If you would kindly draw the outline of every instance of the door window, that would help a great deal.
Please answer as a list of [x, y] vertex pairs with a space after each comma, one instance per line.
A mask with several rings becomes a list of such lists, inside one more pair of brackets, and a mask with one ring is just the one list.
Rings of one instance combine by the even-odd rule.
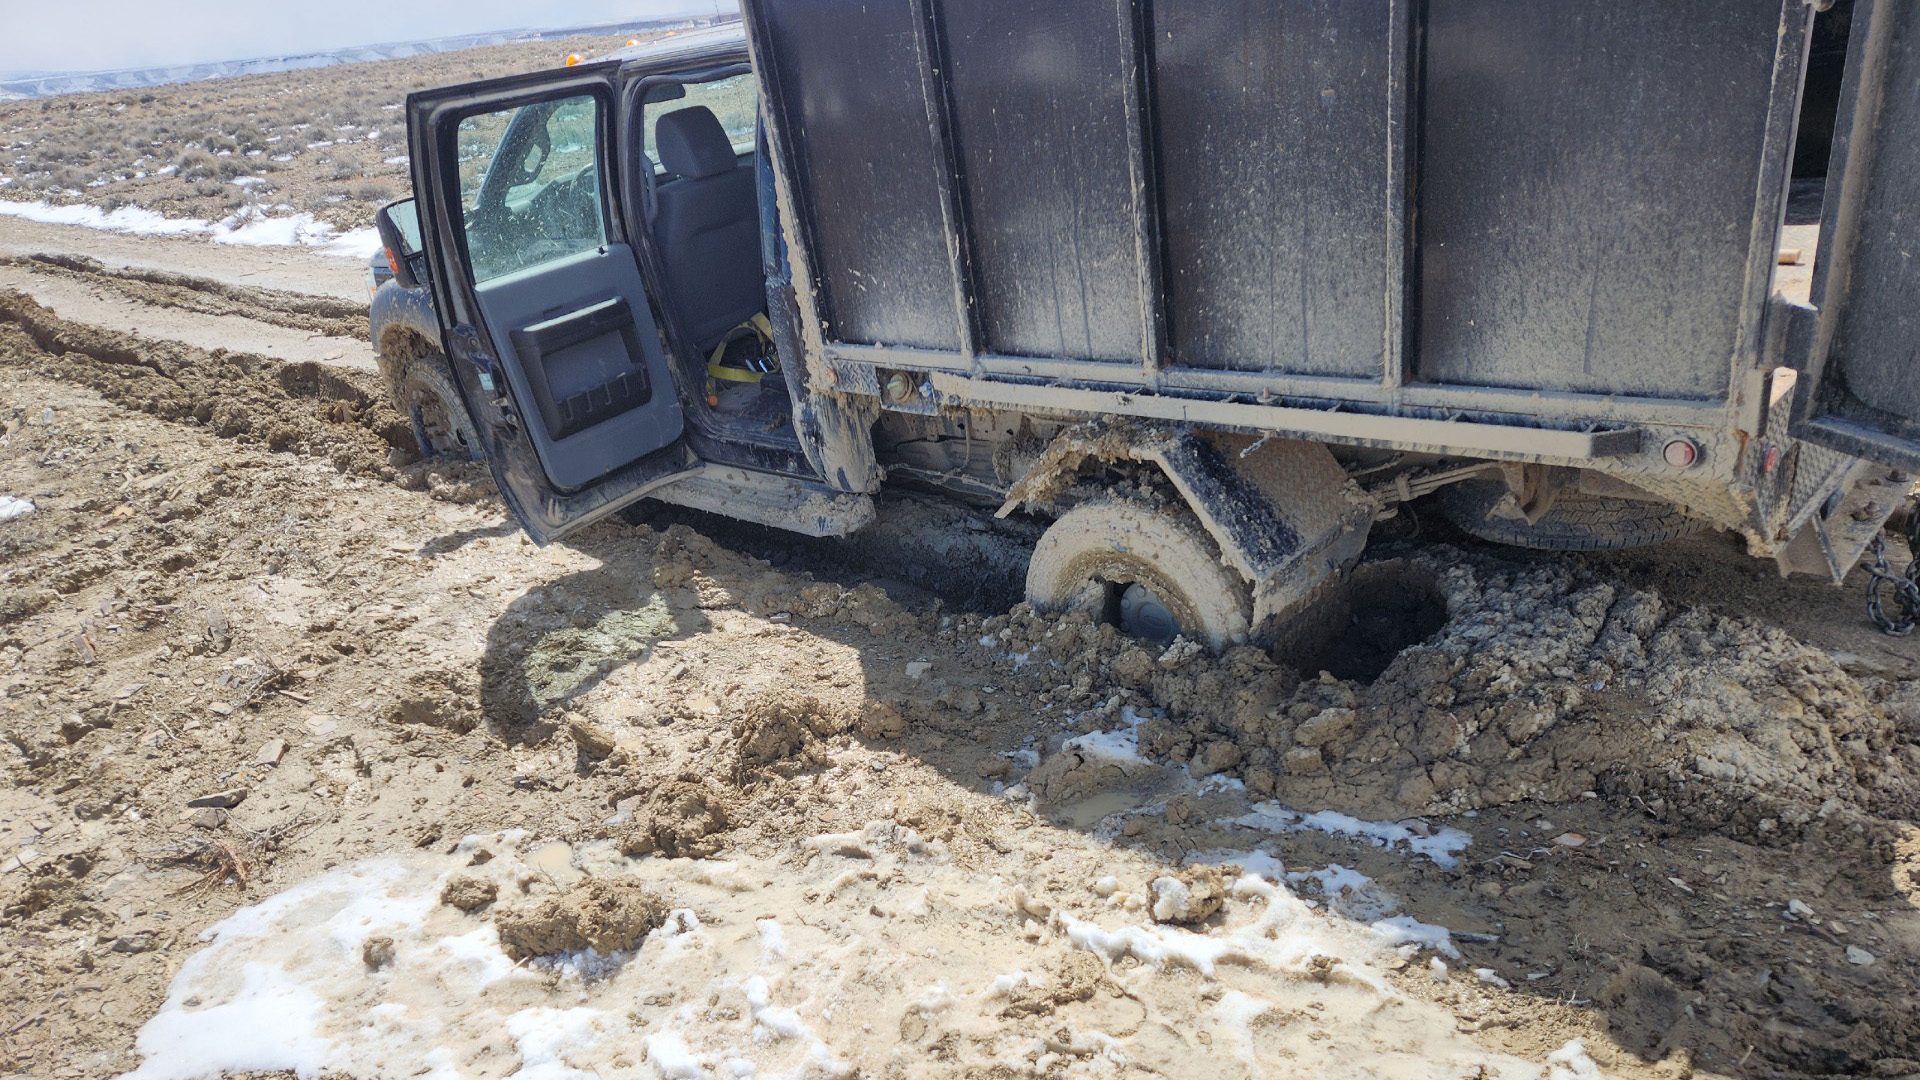
[[597, 157], [602, 119], [600, 98], [587, 94], [465, 117], [457, 126], [457, 148], [461, 203], [474, 282], [480, 283], [604, 246], [607, 239], [605, 211], [600, 192]]

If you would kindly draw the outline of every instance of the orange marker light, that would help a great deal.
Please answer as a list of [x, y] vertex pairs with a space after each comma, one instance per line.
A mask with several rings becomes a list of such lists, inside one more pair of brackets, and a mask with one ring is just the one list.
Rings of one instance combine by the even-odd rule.
[[575, 66], [581, 63], [583, 58], [578, 53], [570, 53], [565, 60], [565, 66], [570, 67]]
[[628, 47], [632, 47], [636, 46], [640, 43], [638, 38], [630, 38], [626, 43]]

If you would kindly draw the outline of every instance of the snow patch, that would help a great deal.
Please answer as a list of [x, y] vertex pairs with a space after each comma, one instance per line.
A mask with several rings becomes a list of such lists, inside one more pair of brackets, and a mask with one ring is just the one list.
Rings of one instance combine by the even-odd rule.
[[[50, 224], [82, 227], [133, 235], [158, 236], [206, 236], [215, 243], [250, 246], [311, 246], [326, 254], [365, 259], [380, 248], [377, 230], [369, 227], [342, 232], [306, 213], [272, 217], [252, 206], [216, 223], [194, 218], [172, 218], [132, 204], [108, 211], [97, 206], [80, 204], [55, 206], [44, 202], [0, 201], [0, 214]], [[255, 183], [265, 182], [255, 178], [240, 178]]]
[[1228, 824], [1268, 832], [1314, 831], [1366, 840], [1382, 848], [1404, 847], [1444, 868], [1455, 868], [1458, 864], [1457, 855], [1472, 843], [1470, 835], [1461, 830], [1448, 827], [1431, 829], [1395, 822], [1371, 822], [1332, 810], [1304, 813], [1283, 806], [1276, 802], [1263, 802], [1255, 805], [1248, 813], [1229, 820]]

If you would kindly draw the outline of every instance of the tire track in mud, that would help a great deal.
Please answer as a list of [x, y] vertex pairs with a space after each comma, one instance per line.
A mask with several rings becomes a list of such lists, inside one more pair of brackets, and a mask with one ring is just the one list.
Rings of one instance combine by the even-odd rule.
[[363, 339], [368, 335], [367, 305], [352, 300], [273, 289], [239, 286], [170, 271], [125, 267], [111, 267], [84, 255], [42, 253], [24, 256], [0, 255], [0, 264], [83, 282], [139, 304], [177, 309], [205, 315], [236, 317], [328, 337]]
[[89, 388], [116, 405], [172, 421], [200, 425], [218, 436], [327, 460], [343, 472], [391, 479], [418, 454], [409, 424], [387, 401], [377, 377], [306, 362], [287, 362], [258, 355], [205, 350], [179, 342], [150, 340], [63, 319], [25, 294], [0, 291], [0, 364]]

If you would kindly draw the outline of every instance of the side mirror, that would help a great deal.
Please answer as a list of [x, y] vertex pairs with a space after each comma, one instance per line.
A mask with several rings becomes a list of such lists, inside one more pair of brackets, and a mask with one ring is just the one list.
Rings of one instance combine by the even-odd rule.
[[425, 287], [428, 281], [428, 271], [423, 245], [421, 228], [415, 200], [410, 197], [386, 205], [377, 212], [375, 222], [387, 259], [396, 279], [402, 287], [410, 289]]

